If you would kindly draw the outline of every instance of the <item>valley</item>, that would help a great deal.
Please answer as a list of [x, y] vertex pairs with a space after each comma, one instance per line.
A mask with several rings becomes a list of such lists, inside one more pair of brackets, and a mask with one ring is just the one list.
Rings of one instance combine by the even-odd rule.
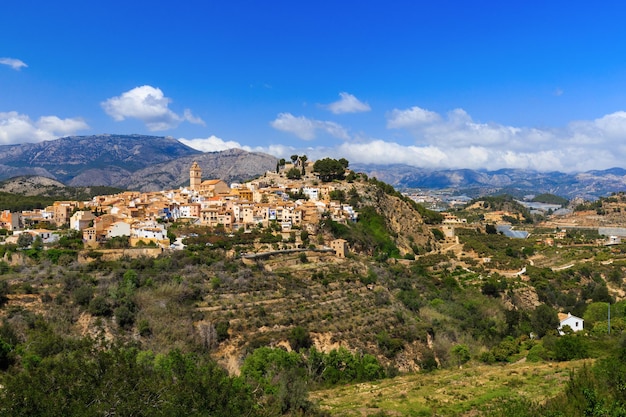
[[[54, 377], [58, 366], [68, 366], [78, 357], [89, 366], [103, 366], [103, 372], [124, 373], [146, 388], [130, 392], [123, 407], [131, 407], [142, 395], [153, 396], [153, 388], [144, 378], [152, 375], [164, 384], [172, 409], [188, 413], [194, 402], [178, 402], [181, 376], [176, 360], [186, 362], [193, 375], [201, 368], [215, 366], [222, 381], [249, 389], [242, 400], [257, 404], [249, 410], [256, 415], [502, 415], [538, 415], [569, 401], [573, 407], [589, 407], [589, 399], [567, 400], [575, 384], [585, 384], [612, 408], [622, 403], [612, 386], [588, 370], [608, 366], [621, 370], [614, 360], [622, 354], [622, 333], [626, 328], [625, 286], [626, 250], [619, 236], [602, 236], [599, 228], [612, 226], [619, 232], [626, 199], [623, 194], [574, 205], [566, 215], [531, 211], [507, 195], [478, 198], [443, 214], [431, 212], [383, 182], [348, 170], [345, 177], [318, 184], [336, 198], [347, 198], [359, 217], [356, 222], [323, 214], [303, 235], [298, 225], [287, 233], [268, 219], [261, 227], [226, 230], [222, 224], [191, 223], [187, 220], [163, 222], [169, 237], [183, 244], [178, 248], [147, 246], [113, 239], [118, 248], [85, 246], [80, 234], [58, 228], [59, 240], [41, 245], [23, 246], [7, 243], [1, 246], [0, 281], [1, 395], [7, 408], [0, 407], [0, 416], [18, 408], [28, 415], [35, 409], [18, 399], [27, 389], [30, 396], [45, 396], [31, 378]], [[584, 329], [567, 329], [560, 335], [559, 316], [568, 313], [584, 321]], [[289, 179], [291, 189], [317, 186], [312, 164], [303, 179]], [[511, 238], [497, 230], [504, 225], [527, 234], [524, 239]], [[285, 177], [268, 171], [264, 180], [277, 189]], [[78, 369], [69, 371], [75, 381], [88, 381], [91, 376]], [[109, 355], [132, 358], [139, 368], [123, 361], [110, 362]], [[346, 253], [328, 248], [333, 241], [345, 241]], [[79, 404], [59, 402], [60, 414]], [[103, 411], [115, 406], [104, 400], [99, 400]], [[83, 390], [77, 398], [91, 398], [93, 394]], [[69, 382], [58, 390], [79, 389]], [[610, 335], [606, 306], [611, 305]], [[121, 389], [118, 383], [108, 382], [110, 388]], [[302, 199], [301, 192], [289, 198]]]

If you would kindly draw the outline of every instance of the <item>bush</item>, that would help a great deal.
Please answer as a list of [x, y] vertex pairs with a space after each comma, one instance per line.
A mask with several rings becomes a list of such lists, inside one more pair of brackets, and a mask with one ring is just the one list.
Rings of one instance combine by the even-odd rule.
[[529, 351], [527, 355], [527, 361], [532, 362], [539, 362], [543, 360], [549, 360], [549, 353], [541, 343], [533, 346]]
[[217, 338], [218, 343], [228, 339], [229, 337], [229, 329], [230, 325], [228, 321], [219, 321], [221, 322], [217, 322], [215, 327]]
[[462, 365], [470, 360], [470, 354], [469, 349], [467, 345], [461, 344], [457, 345], [456, 345], [452, 348], [451, 352], [456, 359], [458, 365]]
[[115, 309], [114, 312], [115, 318], [118, 325], [123, 328], [127, 328], [131, 327], [134, 322], [134, 314], [128, 307], [123, 305]]
[[519, 353], [520, 347], [519, 341], [512, 338], [513, 337], [508, 336], [497, 345], [491, 350], [495, 360], [499, 362], [506, 362], [513, 355]]
[[0, 306], [1, 306], [8, 300], [7, 296], [10, 292], [10, 288], [8, 282], [6, 281], [0, 281]]
[[299, 259], [301, 263], [308, 263], [308, 259], [306, 253], [302, 252], [299, 255]]
[[488, 364], [492, 364], [496, 361], [495, 357], [493, 353], [489, 351], [485, 351], [487, 352], [482, 352], [479, 356], [479, 360], [484, 363]]
[[378, 345], [382, 352], [386, 357], [391, 359], [397, 355], [400, 351], [404, 349], [404, 342], [402, 339], [390, 337], [386, 332], [382, 332], [377, 335], [377, 339]]
[[93, 298], [89, 304], [88, 310], [92, 315], [97, 316], [104, 316], [106, 317], [112, 315], [112, 310], [111, 306], [105, 297], [101, 296], [97, 296]]
[[138, 329], [140, 336], [145, 337], [152, 335], [152, 331], [149, 323], [148, 320], [143, 319], [138, 322]]
[[560, 337], [556, 340], [554, 352], [555, 359], [559, 361], [567, 361], [577, 359], [588, 358], [588, 349], [585, 340], [581, 337], [574, 335], [565, 335]]
[[76, 304], [84, 307], [89, 305], [94, 295], [94, 291], [93, 287], [87, 285], [83, 285], [75, 289], [72, 294], [72, 299]]
[[12, 346], [0, 338], [0, 370], [6, 370], [13, 363]]
[[432, 371], [438, 368], [438, 364], [432, 351], [428, 350], [428, 351], [424, 352], [421, 360], [420, 363], [422, 370], [427, 371], [427, 372]]
[[312, 346], [313, 342], [311, 338], [308, 330], [300, 326], [297, 326], [291, 330], [288, 338], [291, 348], [295, 351], [299, 351], [302, 349], [308, 349]]

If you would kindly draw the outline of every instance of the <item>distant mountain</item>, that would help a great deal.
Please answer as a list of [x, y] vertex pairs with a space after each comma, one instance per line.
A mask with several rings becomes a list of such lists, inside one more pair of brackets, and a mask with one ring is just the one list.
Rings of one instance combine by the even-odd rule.
[[448, 189], [469, 194], [473, 196], [494, 194], [504, 192], [516, 195], [549, 193], [570, 199], [576, 197], [591, 199], [608, 195], [614, 192], [626, 191], [626, 170], [619, 168], [612, 168], [607, 170], [568, 174], [560, 172], [540, 172], [528, 170], [512, 169], [503, 169], [495, 171], [490, 171], [463, 169], [455, 169], [435, 170], [402, 165], [379, 166], [354, 164], [350, 167], [356, 171], [375, 177], [400, 189], [420, 188], [425, 189]]
[[189, 169], [193, 161], [197, 161], [202, 171], [202, 179], [222, 179], [228, 183], [236, 181], [241, 182], [251, 179], [271, 170], [275, 170], [277, 161], [275, 157], [261, 153], [253, 153], [238, 149], [230, 149], [225, 151], [218, 152], [204, 153], [198, 155], [182, 157], [171, 161], [146, 167], [133, 173], [124, 184], [130, 189], [138, 189], [146, 191], [152, 191], [189, 184]]
[[[195, 159], [203, 169], [203, 178], [219, 178], [228, 182], [248, 180], [276, 168], [277, 158], [266, 154], [248, 152], [238, 149], [216, 152], [204, 153], [189, 147], [173, 138], [141, 135], [103, 135], [73, 136], [38, 143], [0, 146], [0, 181], [17, 176], [40, 176], [50, 178], [69, 186], [107, 186], [144, 191], [172, 188], [187, 184], [189, 180], [188, 168]], [[368, 165], [352, 164], [350, 168], [388, 183], [399, 189], [417, 188], [428, 189], [448, 189], [474, 196], [494, 194], [505, 192], [514, 195], [538, 194], [549, 193], [570, 199], [576, 197], [591, 199], [626, 190], [626, 169], [618, 168], [573, 174], [512, 169], [504, 169], [493, 171], [462, 169], [433, 170], [403, 165]]]
[[257, 153], [249, 153], [242, 150], [230, 150], [222, 152], [204, 153], [189, 147], [173, 138], [141, 135], [104, 135], [74, 136], [45, 142], [0, 146], [0, 180], [18, 176], [33, 175], [47, 177], [71, 186], [111, 186], [145, 191], [176, 187], [188, 181], [188, 169], [193, 160], [197, 160], [202, 168], [204, 178], [220, 178], [228, 181], [248, 179], [274, 169], [277, 159], [269, 155]]

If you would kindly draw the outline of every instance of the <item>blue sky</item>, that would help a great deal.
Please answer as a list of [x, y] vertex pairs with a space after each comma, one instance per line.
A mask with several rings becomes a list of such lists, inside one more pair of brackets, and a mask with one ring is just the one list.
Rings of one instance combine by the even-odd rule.
[[66, 136], [108, 133], [171, 136], [205, 152], [237, 147], [284, 157], [306, 153], [310, 158], [345, 157], [352, 163], [399, 163], [432, 168], [528, 168], [543, 171], [580, 171], [626, 165], [626, 6], [622, 2], [542, 1], [507, 2], [479, 1], [239, 1], [121, 2], [6, 0], [0, 6], [0, 144], [35, 142]]

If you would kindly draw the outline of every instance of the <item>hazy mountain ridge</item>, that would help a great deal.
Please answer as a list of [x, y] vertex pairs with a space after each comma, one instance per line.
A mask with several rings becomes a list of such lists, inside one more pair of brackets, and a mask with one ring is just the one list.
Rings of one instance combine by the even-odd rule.
[[35, 175], [51, 178], [71, 186], [111, 186], [144, 191], [173, 188], [188, 182], [188, 169], [193, 160], [197, 160], [204, 171], [203, 178], [219, 178], [229, 181], [249, 179], [275, 168], [277, 159], [272, 156], [235, 149], [222, 152], [203, 153], [185, 145], [173, 138], [141, 135], [103, 135], [67, 137], [45, 142], [0, 146], [0, 180], [20, 176]]
[[503, 169], [495, 171], [489, 171], [465, 169], [453, 169], [437, 170], [401, 165], [378, 166], [354, 164], [350, 166], [355, 170], [373, 176], [398, 188], [447, 189], [459, 190], [472, 189], [481, 189], [484, 194], [489, 194], [504, 189], [516, 189], [521, 192], [534, 193], [550, 193], [568, 198], [581, 197], [589, 199], [608, 195], [614, 192], [626, 190], [626, 170], [619, 168], [590, 171], [582, 173], [544, 172], [516, 169]]
[[258, 153], [252, 153], [239, 149], [230, 149], [225, 151], [208, 153], [178, 158], [174, 160], [144, 168], [135, 172], [128, 179], [127, 188], [149, 191], [154, 191], [170, 187], [175, 187], [189, 184], [189, 169], [193, 161], [197, 161], [202, 170], [203, 179], [221, 179], [227, 182], [248, 180], [270, 170], [275, 170], [277, 159], [269, 155]]
[[[188, 183], [188, 167], [196, 159], [203, 170], [203, 178], [219, 178], [229, 182], [246, 180], [275, 169], [277, 158], [266, 154], [246, 152], [240, 149], [232, 149], [220, 152], [203, 153], [187, 146], [173, 138], [141, 135], [103, 135], [73, 136], [45, 142], [0, 146], [0, 180], [20, 176], [35, 175], [51, 178], [71, 186], [85, 186], [98, 185], [148, 191], [177, 187]], [[502, 169], [494, 171], [465, 169], [429, 169], [403, 165], [366, 165], [353, 163], [350, 168], [381, 180], [399, 189], [415, 188], [430, 189], [449, 189], [481, 195], [505, 192], [524, 194], [550, 193], [568, 198], [580, 197], [591, 199], [626, 190], [626, 170], [621, 168], [589, 171], [582, 173], [543, 172], [518, 169]]]

